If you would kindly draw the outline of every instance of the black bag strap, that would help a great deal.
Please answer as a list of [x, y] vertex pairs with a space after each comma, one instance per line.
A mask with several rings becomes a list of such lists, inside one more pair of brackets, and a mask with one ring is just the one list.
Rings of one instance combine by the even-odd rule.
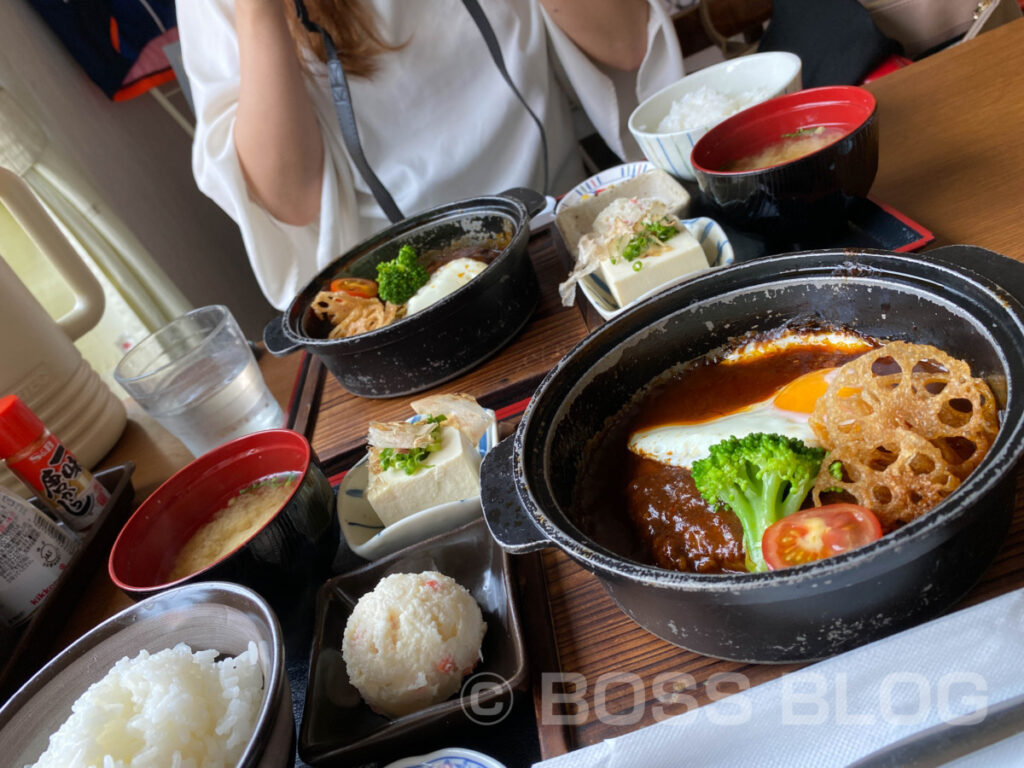
[[320, 34], [325, 48], [331, 93], [342, 136], [349, 154], [361, 176], [369, 187], [376, 201], [391, 222], [395, 223], [402, 220], [404, 216], [391, 195], [370, 166], [363, 150], [356, 122], [347, 80], [332, 38], [325, 30], [310, 19], [303, 0], [295, 0], [295, 6], [298, 17], [305, 28], [314, 33]]
[[548, 195], [549, 187], [548, 151], [545, 131], [542, 122], [530, 107], [528, 103], [511, 78], [505, 66], [501, 49], [493, 30], [486, 16], [476, 0], [463, 0], [464, 5], [476, 24], [485, 42], [495, 64], [503, 78], [530, 116], [539, 130], [542, 148], [543, 172], [543, 193]]
[[[350, 157], [381, 208], [392, 223], [402, 220], [404, 216], [387, 189], [374, 172], [365, 155], [360, 140], [347, 79], [335, 45], [328, 32], [311, 20], [303, 0], [294, 0], [296, 13], [304, 28], [322, 37], [326, 53], [330, 88], [341, 133]], [[546, 134], [542, 123], [513, 82], [505, 66], [501, 50], [491, 25], [476, 0], [461, 0], [476, 24], [499, 72], [540, 130], [543, 158], [544, 192], [548, 190], [549, 172]]]

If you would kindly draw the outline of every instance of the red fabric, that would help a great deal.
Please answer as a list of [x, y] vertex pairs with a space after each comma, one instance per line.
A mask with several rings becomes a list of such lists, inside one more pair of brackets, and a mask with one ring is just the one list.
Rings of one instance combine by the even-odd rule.
[[[890, 56], [885, 60], [876, 68], [867, 75], [862, 84], [866, 84], [892, 72], [907, 66], [913, 63], [910, 59], [895, 54]], [[1024, 0], [1017, 0], [1020, 2], [1024, 2]]]

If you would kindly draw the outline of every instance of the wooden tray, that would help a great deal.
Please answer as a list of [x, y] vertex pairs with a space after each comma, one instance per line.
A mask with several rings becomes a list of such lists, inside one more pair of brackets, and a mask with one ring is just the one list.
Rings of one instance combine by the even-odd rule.
[[[602, 320], [585, 302], [567, 308], [561, 304], [556, 286], [568, 275], [569, 257], [556, 230], [549, 225], [532, 234], [528, 247], [541, 287], [539, 306], [526, 327], [507, 347], [477, 368], [432, 390], [436, 392], [462, 392], [474, 395], [482, 405], [496, 410], [530, 396], [542, 378], [558, 360]], [[369, 399], [353, 395], [342, 388], [315, 356], [307, 355], [301, 367], [289, 415], [290, 426], [308, 437], [317, 455], [330, 473], [349, 467], [361, 455], [369, 421], [401, 420], [413, 415], [408, 402], [428, 393], [385, 399]]]
[[[531, 684], [542, 758], [547, 758], [616, 737], [800, 668], [801, 664], [757, 665], [722, 661], [681, 649], [644, 631], [617, 608], [595, 577], [575, 564], [559, 550], [551, 549], [512, 559], [531, 668]], [[559, 237], [549, 228], [534, 235], [529, 248], [542, 284], [541, 306], [533, 320], [510, 346], [480, 368], [442, 387], [447, 391], [468, 391], [500, 414], [500, 436], [511, 435], [529, 396], [550, 367], [602, 320], [586, 305], [566, 309], [559, 304], [556, 287], [565, 274], [569, 260]], [[307, 434], [330, 472], [346, 468], [360, 455], [369, 419], [406, 418], [411, 397], [372, 401], [347, 394], [313, 358], [305, 361], [292, 408], [295, 428]], [[1024, 507], [1019, 480], [1017, 510], [1007, 542], [981, 582], [958, 607], [965, 607], [1024, 585]]]
[[[804, 664], [760, 665], [723, 661], [678, 648], [642, 629], [618, 609], [596, 578], [557, 549], [545, 549], [538, 565], [521, 560], [517, 562], [526, 636], [531, 640], [530, 657], [534, 663], [533, 694], [542, 758], [548, 758], [617, 737], [801, 668]], [[953, 610], [962, 609], [1024, 586], [1024, 472], [1018, 471], [1016, 510], [1007, 539], [997, 557], [975, 588]], [[551, 672], [562, 673], [553, 682]]]

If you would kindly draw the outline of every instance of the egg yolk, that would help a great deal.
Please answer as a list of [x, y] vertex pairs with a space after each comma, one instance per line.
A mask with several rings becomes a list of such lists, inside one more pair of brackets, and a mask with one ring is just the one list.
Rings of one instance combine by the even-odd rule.
[[805, 414], [810, 414], [813, 410], [817, 401], [826, 391], [836, 368], [825, 368], [805, 374], [795, 379], [783, 387], [772, 401], [777, 409]]

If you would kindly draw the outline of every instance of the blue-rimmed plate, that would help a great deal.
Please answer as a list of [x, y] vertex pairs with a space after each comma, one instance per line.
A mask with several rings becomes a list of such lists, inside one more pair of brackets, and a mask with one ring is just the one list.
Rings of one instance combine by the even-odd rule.
[[555, 209], [556, 215], [565, 208], [579, 203], [591, 198], [616, 184], [626, 180], [632, 179], [656, 168], [655, 164], [645, 161], [640, 161], [618, 165], [600, 172], [577, 185], [560, 199]]
[[[713, 219], [706, 217], [689, 218], [680, 221], [702, 246], [711, 268], [726, 266], [733, 263], [735, 259], [734, 250], [723, 228]], [[582, 278], [579, 283], [580, 289], [595, 309], [607, 321], [624, 311], [627, 307], [692, 277], [700, 272], [690, 272], [660, 285], [637, 298], [625, 307], [620, 307], [605, 283], [595, 272]]]
[[[389, 526], [384, 526], [365, 497], [368, 480], [368, 464], [365, 456], [349, 470], [339, 486], [337, 497], [337, 511], [343, 535], [350, 549], [357, 555], [368, 560], [374, 560], [435, 535], [451, 530], [472, 520], [483, 513], [479, 496], [434, 506], [411, 515]], [[476, 447], [482, 458], [498, 441], [497, 426], [493, 411], [487, 411], [492, 417], [492, 423]], [[423, 416], [417, 415], [408, 420], [413, 423], [420, 420]]]
[[389, 764], [384, 768], [505, 768], [503, 764], [486, 755], [472, 750], [461, 748], [446, 748], [424, 755], [406, 758]]

